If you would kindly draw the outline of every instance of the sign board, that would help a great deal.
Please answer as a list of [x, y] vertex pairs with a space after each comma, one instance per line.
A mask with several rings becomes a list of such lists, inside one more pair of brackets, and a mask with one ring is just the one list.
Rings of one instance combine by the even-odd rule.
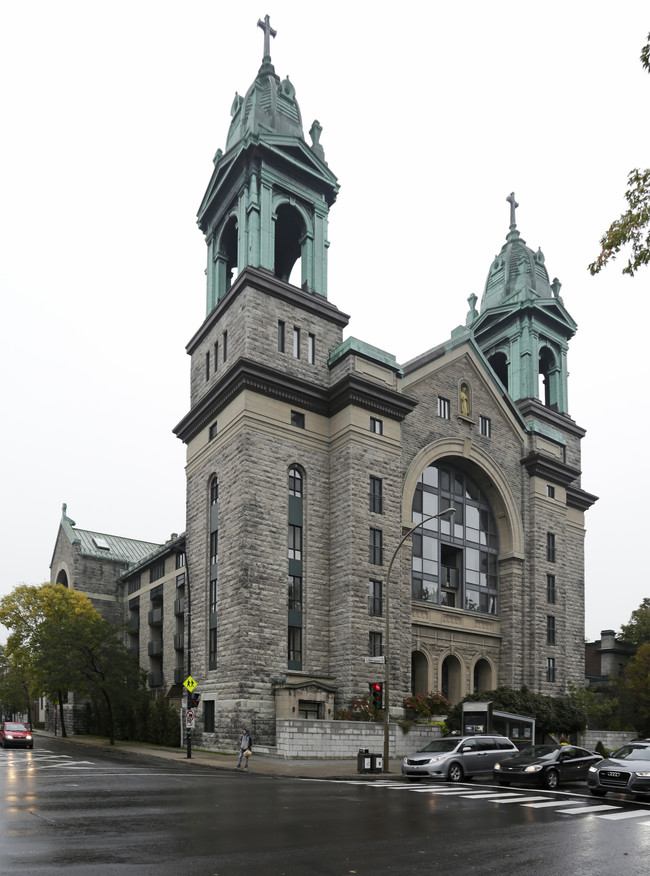
[[186, 728], [189, 729], [193, 728], [194, 722], [194, 711], [190, 709], [186, 714]]
[[191, 693], [197, 685], [196, 680], [190, 675], [183, 683], [184, 687]]
[[364, 659], [367, 664], [385, 664], [385, 656], [379, 656], [377, 657], [365, 657]]

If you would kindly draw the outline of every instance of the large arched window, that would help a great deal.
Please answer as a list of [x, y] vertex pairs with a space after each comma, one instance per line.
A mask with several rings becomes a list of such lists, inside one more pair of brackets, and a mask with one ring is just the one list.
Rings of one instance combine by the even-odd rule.
[[496, 615], [498, 610], [498, 583], [497, 574], [498, 540], [495, 520], [486, 496], [473, 479], [462, 470], [448, 463], [438, 463], [425, 469], [418, 482], [412, 504], [412, 518], [414, 523], [453, 506], [457, 511], [451, 521], [434, 519], [425, 522], [412, 536], [412, 599], [428, 604]]

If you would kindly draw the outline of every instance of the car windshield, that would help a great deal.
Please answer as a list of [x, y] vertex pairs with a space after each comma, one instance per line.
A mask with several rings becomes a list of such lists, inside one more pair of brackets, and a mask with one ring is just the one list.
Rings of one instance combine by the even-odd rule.
[[460, 741], [458, 737], [453, 738], [433, 740], [418, 751], [426, 752], [449, 752], [455, 749]]
[[547, 757], [554, 754], [558, 750], [558, 746], [538, 745], [534, 745], [521, 750], [517, 756], [521, 758], [540, 758]]
[[622, 747], [611, 755], [612, 758], [624, 760], [645, 760], [650, 761], [650, 746], [639, 746], [631, 744]]
[[14, 732], [19, 731], [24, 731], [28, 732], [28, 728], [24, 724], [20, 723], [7, 722], [5, 725], [5, 731], [12, 731]]

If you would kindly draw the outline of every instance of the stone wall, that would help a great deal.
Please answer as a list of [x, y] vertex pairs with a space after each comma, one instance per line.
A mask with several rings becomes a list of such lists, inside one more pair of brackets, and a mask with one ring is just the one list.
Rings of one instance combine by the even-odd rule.
[[595, 751], [596, 746], [600, 740], [604, 747], [612, 752], [631, 740], [638, 738], [638, 734], [633, 731], [616, 731], [594, 730], [588, 730], [578, 735], [578, 744], [583, 747], [591, 751]]
[[[290, 719], [276, 721], [276, 754], [288, 758], [335, 759], [356, 757], [360, 749], [367, 749], [372, 753], [383, 754], [384, 724], [369, 722], [308, 720]], [[441, 736], [440, 727], [428, 725], [413, 726], [406, 734], [397, 723], [389, 725], [389, 757], [394, 758], [401, 758], [405, 755], [417, 750], [434, 738]]]

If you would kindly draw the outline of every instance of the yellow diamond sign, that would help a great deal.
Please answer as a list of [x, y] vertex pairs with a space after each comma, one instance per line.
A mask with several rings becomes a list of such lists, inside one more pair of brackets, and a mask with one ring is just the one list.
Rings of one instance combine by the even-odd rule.
[[187, 690], [191, 693], [197, 685], [196, 680], [190, 675], [183, 683]]

